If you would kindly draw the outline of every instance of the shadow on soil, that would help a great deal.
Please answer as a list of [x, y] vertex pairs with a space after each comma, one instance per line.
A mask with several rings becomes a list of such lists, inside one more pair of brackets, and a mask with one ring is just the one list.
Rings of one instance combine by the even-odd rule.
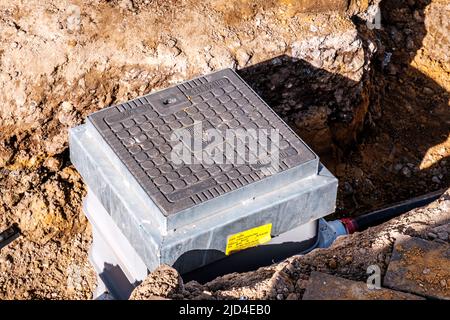
[[[346, 211], [352, 215], [356, 214], [450, 186], [450, 162], [449, 158], [450, 110], [449, 104], [450, 94], [434, 80], [411, 65], [413, 59], [421, 48], [427, 32], [424, 24], [425, 10], [431, 1], [427, 0], [404, 1], [398, 0], [384, 0], [380, 4], [383, 29], [372, 31], [377, 40], [379, 49], [378, 56], [373, 65], [375, 69], [374, 85], [376, 89], [373, 93], [372, 102], [379, 100], [379, 115], [369, 113], [367, 120], [373, 119], [373, 125], [369, 125], [362, 138], [362, 142], [340, 161], [336, 171], [341, 183], [341, 194], [343, 207], [340, 212]], [[363, 40], [370, 32], [365, 23], [354, 19]], [[438, 147], [447, 149], [439, 155], [430, 157], [429, 152]], [[357, 166], [361, 171], [353, 170]]]
[[[337, 217], [358, 215], [406, 199], [450, 186], [450, 162], [447, 151], [436, 157], [429, 157], [430, 151], [445, 143], [448, 151], [450, 123], [449, 93], [432, 79], [411, 66], [411, 62], [419, 49], [426, 34], [424, 23], [424, 10], [431, 0], [402, 1], [390, 0], [381, 2], [382, 30], [370, 30], [363, 21], [354, 18], [360, 37], [367, 47], [369, 38], [378, 43], [378, 52], [371, 66], [373, 73], [369, 72], [363, 84], [315, 67], [307, 62], [284, 55], [241, 70], [240, 74], [250, 85], [319, 155], [324, 163], [340, 180], [337, 211]], [[316, 109], [325, 106], [331, 111], [324, 119], [314, 120], [311, 126], [305, 125], [299, 119], [307, 110]], [[366, 94], [371, 97], [369, 107], [365, 106], [362, 100]], [[343, 92], [345, 99], [337, 99], [338, 92]], [[363, 113], [365, 117], [354, 116]], [[424, 159], [432, 159], [427, 164]]]

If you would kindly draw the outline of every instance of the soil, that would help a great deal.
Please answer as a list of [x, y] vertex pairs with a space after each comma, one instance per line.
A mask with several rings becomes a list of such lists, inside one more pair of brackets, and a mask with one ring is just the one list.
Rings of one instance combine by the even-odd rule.
[[[378, 60], [373, 63], [376, 70], [374, 99], [379, 99], [379, 112], [374, 112], [366, 119], [369, 123], [358, 145], [337, 162], [331, 161], [330, 165], [340, 180], [340, 194], [337, 211], [339, 216], [354, 215], [422, 194], [447, 187], [450, 183], [450, 61], [448, 53], [450, 46], [450, 27], [448, 23], [450, 8], [446, 1], [406, 1], [396, 5], [394, 1], [381, 2], [384, 30], [377, 31], [381, 44], [378, 54]], [[447, 48], [447, 53], [443, 54], [442, 48]]]
[[[227, 67], [236, 67], [244, 78], [315, 151], [340, 180], [337, 216], [351, 216], [450, 185], [450, 115], [449, 6], [445, 0], [381, 1], [382, 29], [368, 29], [365, 22], [376, 1], [322, 1], [192, 1], [75, 1], [70, 5], [61, 0], [30, 1], [17, 3], [0, 0], [0, 132], [0, 232], [15, 222], [22, 228], [22, 237], [0, 250], [0, 298], [17, 299], [43, 298], [56, 299], [87, 299], [95, 287], [94, 273], [87, 260], [91, 238], [90, 227], [80, 208], [87, 188], [69, 160], [67, 129], [81, 123], [89, 113], [196, 76]], [[282, 275], [273, 281], [275, 266], [247, 276], [248, 286], [242, 286], [241, 294], [266, 297], [265, 283], [280, 282], [296, 288], [297, 284]], [[335, 258], [327, 258], [331, 266], [345, 264], [347, 257], [340, 254], [338, 245]], [[348, 278], [358, 278], [363, 271], [348, 267]], [[235, 274], [227, 278], [229, 286], [234, 284]], [[367, 240], [355, 238], [355, 247]]]

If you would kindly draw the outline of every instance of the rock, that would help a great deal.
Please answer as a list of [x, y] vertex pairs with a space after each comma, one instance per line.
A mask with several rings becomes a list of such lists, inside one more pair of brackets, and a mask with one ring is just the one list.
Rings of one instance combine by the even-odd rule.
[[344, 191], [346, 195], [350, 195], [354, 193], [354, 189], [353, 188], [349, 182], [345, 182], [344, 185]]
[[295, 293], [291, 293], [287, 296], [286, 300], [297, 300], [299, 299], [299, 295]]
[[432, 232], [430, 232], [426, 235], [431, 239], [436, 239], [437, 238], [437, 234]]
[[176, 270], [166, 265], [161, 265], [146, 278], [132, 293], [129, 300], [140, 300], [155, 299], [153, 297], [170, 298], [177, 294], [183, 293], [184, 287], [183, 280]]
[[423, 22], [424, 20], [423, 16], [421, 14], [418, 10], [415, 10], [413, 15], [415, 20], [418, 22]]
[[375, 289], [369, 289], [367, 284], [364, 282], [358, 282], [318, 272], [312, 272], [308, 286], [303, 296], [303, 300], [422, 300], [423, 298], [410, 294], [391, 290], [385, 288]]
[[384, 286], [394, 289], [412, 293], [432, 298], [445, 299], [450, 299], [450, 291], [438, 284], [443, 280], [450, 279], [450, 245], [444, 243], [442, 244], [413, 237], [403, 236], [398, 239], [395, 243], [393, 253], [383, 281]]
[[435, 184], [440, 184], [441, 181], [440, 180], [438, 176], [433, 176], [432, 178], [432, 182], [437, 183]]
[[346, 256], [344, 261], [345, 261], [346, 264], [351, 264], [353, 260], [353, 257], [351, 255], [347, 255], [349, 256]]
[[391, 75], [395, 75], [399, 72], [399, 68], [395, 65], [393, 64], [389, 64], [387, 67], [388, 74]]
[[53, 172], [57, 172], [61, 167], [61, 161], [58, 159], [54, 157], [48, 157], [44, 162], [44, 167]]
[[427, 87], [424, 87], [423, 90], [424, 93], [428, 95], [430, 95], [434, 94], [434, 91], [431, 89]]
[[236, 53], [236, 58], [238, 62], [239, 67], [241, 67], [241, 68], [247, 65], [251, 58], [251, 56], [245, 51], [241, 49], [238, 49]]
[[296, 283], [296, 291], [298, 292], [306, 288], [307, 284], [308, 284], [308, 280], [306, 279], [299, 279]]
[[271, 293], [272, 297], [275, 293], [279, 293], [276, 297], [278, 300], [280, 292], [289, 293], [294, 292], [294, 284], [292, 280], [285, 272], [281, 271], [276, 271], [278, 272], [275, 272], [270, 280]]
[[444, 240], [448, 240], [449, 238], [449, 233], [444, 231], [440, 232], [439, 231], [437, 235], [439, 239]]
[[404, 176], [408, 178], [411, 177], [411, 170], [407, 167], [403, 167], [401, 171], [401, 172]]
[[332, 258], [334, 259], [330, 259], [328, 263], [328, 266], [332, 269], [336, 269], [337, 267], [337, 263], [336, 259]]
[[[450, 8], [447, 0], [432, 0], [424, 11], [424, 22], [422, 22], [424, 26], [425, 35], [422, 41], [422, 47], [427, 48], [425, 51], [419, 50], [418, 55], [414, 58], [413, 63], [414, 67], [426, 74], [432, 75], [433, 79], [446, 91], [450, 91], [450, 80], [442, 72], [448, 73], [450, 69], [450, 58], [443, 52], [447, 52], [450, 45], [450, 36], [448, 32], [448, 17], [450, 13]], [[433, 89], [425, 86], [423, 92], [428, 95], [436, 94]], [[431, 63], [438, 63], [440, 67], [434, 67], [425, 61], [431, 61]]]

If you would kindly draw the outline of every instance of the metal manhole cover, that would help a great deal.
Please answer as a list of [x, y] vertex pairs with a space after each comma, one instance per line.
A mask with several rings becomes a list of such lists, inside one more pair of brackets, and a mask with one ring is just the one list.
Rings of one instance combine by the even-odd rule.
[[[89, 116], [88, 120], [92, 122], [96, 128], [150, 197], [166, 216], [182, 211], [257, 182], [266, 181], [269, 188], [273, 177], [317, 158], [314, 154], [297, 136], [251, 89], [232, 69], [226, 69], [116, 106], [104, 109]], [[276, 169], [271, 171], [271, 163], [260, 158], [253, 162], [243, 159], [235, 160], [243, 155], [233, 148], [233, 143], [239, 143], [239, 136], [230, 138], [227, 132], [241, 130], [248, 132], [276, 132], [278, 136], [277, 140], [268, 134], [267, 140], [262, 142], [258, 140], [255, 149], [241, 141], [246, 155], [257, 153], [262, 149], [270, 160], [276, 152], [278, 161]], [[175, 161], [173, 157], [176, 148], [181, 146], [192, 153], [191, 163]], [[218, 153], [227, 151], [235, 161], [214, 162], [198, 160], [212, 160]], [[285, 175], [286, 183], [291, 179], [298, 179], [297, 175]], [[183, 134], [191, 134], [192, 140], [183, 139]], [[194, 148], [196, 141], [200, 141], [200, 149]], [[209, 132], [218, 132], [213, 138]]]

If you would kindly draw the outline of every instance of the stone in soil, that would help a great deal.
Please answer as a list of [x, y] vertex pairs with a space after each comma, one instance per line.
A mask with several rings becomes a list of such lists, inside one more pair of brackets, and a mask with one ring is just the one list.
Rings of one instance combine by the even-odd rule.
[[132, 294], [130, 298], [132, 300], [156, 300], [163, 299], [167, 297], [171, 298], [176, 295], [183, 291], [184, 287], [183, 282], [180, 276], [176, 270], [169, 266], [165, 265], [162, 265], [153, 272], [151, 274]]
[[369, 289], [367, 284], [363, 282], [354, 281], [319, 272], [312, 272], [310, 278], [309, 283], [303, 296], [303, 300], [421, 300], [423, 298], [410, 294], [384, 288], [378, 289]]
[[447, 283], [450, 278], [450, 245], [425, 240], [418, 238], [405, 236], [398, 239], [395, 244], [393, 253], [384, 280], [384, 286], [394, 289], [412, 293], [432, 298], [445, 299], [450, 299], [450, 285]]

